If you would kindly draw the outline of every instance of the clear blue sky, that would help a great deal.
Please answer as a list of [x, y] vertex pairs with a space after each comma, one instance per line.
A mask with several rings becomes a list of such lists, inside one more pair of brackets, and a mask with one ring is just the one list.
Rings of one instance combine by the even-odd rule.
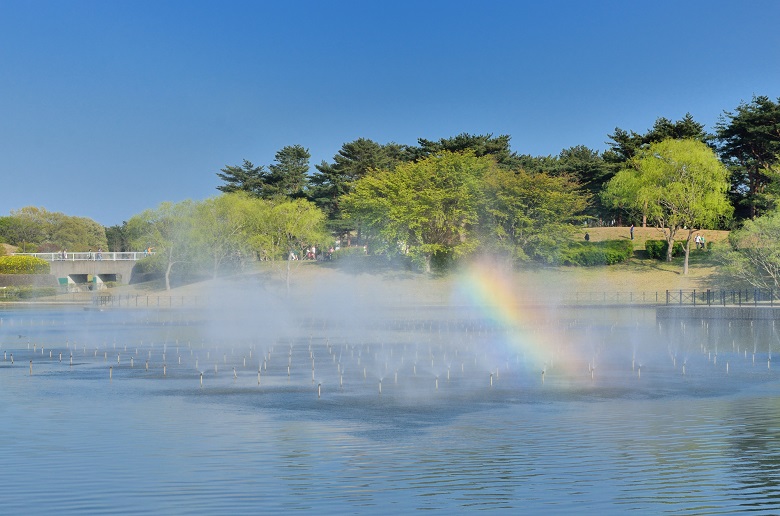
[[513, 151], [544, 156], [580, 144], [602, 151], [614, 127], [644, 132], [661, 116], [676, 120], [689, 112], [710, 131], [722, 113], [757, 95], [780, 96], [780, 0], [568, 1], [330, 1], [0, 0], [0, 215], [31, 205], [93, 219], [109, 227], [161, 202], [205, 198], [218, 194], [218, 169], [247, 160], [269, 165], [278, 149], [297, 143], [311, 150], [313, 164], [331, 160], [344, 143], [362, 137], [385, 143], [415, 144], [418, 138], [439, 139], [463, 133], [511, 134]]

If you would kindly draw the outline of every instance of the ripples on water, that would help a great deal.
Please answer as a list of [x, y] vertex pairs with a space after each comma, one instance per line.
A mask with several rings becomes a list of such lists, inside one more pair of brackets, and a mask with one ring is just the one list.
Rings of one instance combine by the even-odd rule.
[[[160, 324], [159, 315], [95, 314], [59, 310], [48, 312], [1, 312], [0, 352], [14, 352], [15, 364], [0, 361], [0, 392], [2, 513], [133, 514], [143, 513], [248, 514], [287, 512], [400, 514], [418, 510], [454, 511], [495, 510], [530, 513], [647, 513], [686, 512], [696, 514], [779, 513], [780, 404], [777, 400], [778, 379], [769, 362], [774, 329], [728, 325], [657, 326], [652, 315], [636, 312], [613, 321], [581, 323], [579, 313], [570, 316], [571, 331], [600, 354], [593, 381], [585, 367], [575, 379], [550, 369], [543, 384], [538, 369], [506, 349], [495, 355], [482, 354], [485, 345], [497, 347], [497, 329], [478, 321], [479, 335], [469, 334], [469, 322], [448, 325], [443, 337], [438, 323], [403, 329], [383, 327], [362, 340], [335, 330], [313, 337], [311, 327], [277, 342], [253, 348], [253, 358], [243, 365], [249, 346], [203, 343], [196, 323]], [[451, 381], [446, 381], [446, 366], [426, 363], [457, 340], [470, 363], [461, 374], [451, 353]], [[503, 365], [492, 389], [488, 383], [489, 361]], [[271, 352], [258, 387], [256, 370]], [[410, 371], [412, 349], [417, 353], [417, 376]], [[167, 375], [162, 376], [162, 354], [166, 353]], [[318, 366], [311, 382], [311, 356]], [[641, 377], [631, 363], [642, 361]], [[150, 372], [143, 366], [151, 351]]]

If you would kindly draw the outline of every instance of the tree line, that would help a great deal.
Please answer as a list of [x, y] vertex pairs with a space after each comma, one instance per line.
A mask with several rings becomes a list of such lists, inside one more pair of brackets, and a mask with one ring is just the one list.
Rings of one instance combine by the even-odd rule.
[[49, 213], [41, 208], [25, 208], [0, 219], [0, 239], [40, 250], [67, 248], [75, 250], [104, 246], [112, 251], [155, 247], [167, 276], [174, 267], [197, 267], [213, 275], [252, 259], [283, 260], [308, 246], [364, 244], [371, 254], [407, 258], [427, 270], [478, 252], [501, 256], [514, 263], [533, 262], [553, 263], [575, 228], [585, 225], [654, 225], [663, 229], [670, 243], [684, 230], [688, 246], [696, 229], [733, 229], [776, 211], [780, 194], [780, 103], [759, 95], [722, 115], [711, 134], [689, 114], [676, 121], [660, 117], [644, 134], [619, 128], [608, 135], [607, 150], [600, 152], [581, 145], [565, 149], [555, 156], [530, 156], [512, 151], [510, 135], [474, 135], [465, 133], [437, 140], [419, 139], [416, 145], [377, 142], [364, 138], [343, 144], [330, 163], [324, 161], [310, 170], [308, 149], [298, 144], [281, 148], [269, 165], [257, 165], [246, 159], [239, 165], [227, 165], [217, 173], [221, 195], [206, 200], [164, 204], [135, 216], [121, 225], [103, 228], [86, 220]]

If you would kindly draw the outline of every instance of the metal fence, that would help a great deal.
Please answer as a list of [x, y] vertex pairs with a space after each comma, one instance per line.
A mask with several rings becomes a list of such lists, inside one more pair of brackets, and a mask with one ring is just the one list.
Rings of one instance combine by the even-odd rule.
[[664, 292], [641, 291], [637, 292], [601, 291], [599, 292], [575, 292], [569, 296], [564, 301], [571, 304], [580, 305], [598, 304], [633, 305], [654, 305], [664, 302]]
[[141, 308], [162, 308], [185, 307], [195, 307], [199, 306], [203, 303], [203, 299], [196, 296], [154, 295], [147, 295], [127, 294], [123, 295], [105, 294], [97, 294], [92, 297], [92, 304], [101, 307], [118, 307]]
[[678, 289], [674, 290], [629, 292], [621, 291], [573, 292], [565, 296], [563, 303], [573, 305], [672, 305], [695, 306], [769, 306], [780, 305], [780, 290], [776, 291], [772, 289]]
[[700, 305], [713, 306], [774, 306], [778, 299], [779, 292], [772, 289], [726, 289], [714, 290], [710, 289], [700, 290], [667, 290], [664, 305], [690, 305], [695, 306]]

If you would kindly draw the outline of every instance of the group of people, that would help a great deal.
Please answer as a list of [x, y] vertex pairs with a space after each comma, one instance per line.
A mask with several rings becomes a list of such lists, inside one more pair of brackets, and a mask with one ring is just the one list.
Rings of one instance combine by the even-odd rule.
[[[92, 249], [89, 249], [87, 259], [90, 260], [102, 260], [103, 256], [102, 248], [99, 248], [96, 254], [97, 255], [93, 255]], [[66, 250], [62, 249], [59, 253], [59, 259], [63, 261], [68, 259], [68, 254]]]
[[705, 239], [702, 235], [697, 234], [694, 239], [696, 249], [705, 249]]
[[[326, 252], [320, 251], [318, 252], [316, 246], [312, 246], [305, 249], [302, 254], [304, 260], [331, 260], [334, 252], [334, 248], [332, 245]], [[291, 250], [289, 256], [289, 260], [299, 260], [298, 254], [295, 251]]]

